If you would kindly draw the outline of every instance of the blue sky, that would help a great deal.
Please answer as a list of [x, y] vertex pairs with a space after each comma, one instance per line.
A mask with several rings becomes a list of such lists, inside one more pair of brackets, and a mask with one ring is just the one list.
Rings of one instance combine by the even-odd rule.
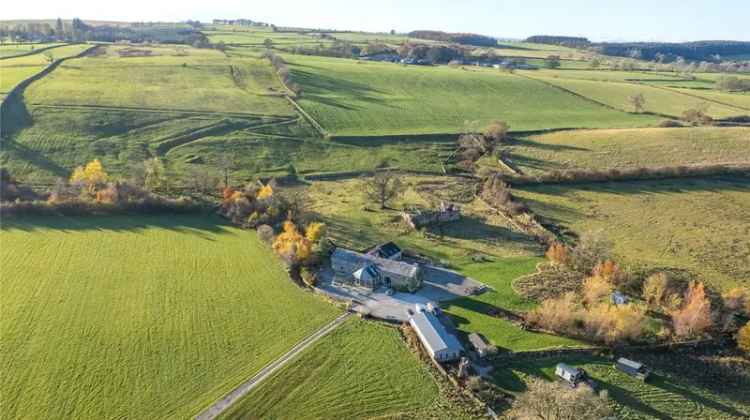
[[7, 1], [0, 10], [0, 19], [71, 17], [77, 16], [83, 19], [142, 21], [226, 18], [244, 17], [282, 25], [375, 31], [427, 29], [481, 33], [500, 37], [521, 38], [536, 34], [544, 34], [586, 36], [593, 40], [645, 40], [682, 41], [708, 39], [730, 39], [750, 41], [750, 0], [597, 0], [543, 0], [533, 1], [511, 0], [367, 0], [314, 0], [300, 1], [278, 0], [216, 0], [193, 2], [182, 0], [131, 0], [120, 2], [101, 0], [36, 0], [32, 1]]

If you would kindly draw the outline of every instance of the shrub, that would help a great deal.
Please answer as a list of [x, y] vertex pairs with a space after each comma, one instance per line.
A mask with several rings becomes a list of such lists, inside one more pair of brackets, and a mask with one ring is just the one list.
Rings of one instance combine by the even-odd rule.
[[588, 336], [598, 341], [602, 341], [608, 344], [617, 343], [628, 340], [635, 340], [641, 337], [643, 330], [642, 328], [645, 317], [644, 312], [634, 304], [616, 305], [611, 305], [607, 303], [603, 303], [590, 308], [584, 315], [584, 328]]
[[554, 264], [561, 265], [565, 265], [567, 262], [569, 257], [568, 252], [568, 248], [564, 244], [557, 242], [553, 242], [550, 246], [545, 254], [548, 260]]
[[532, 378], [527, 385], [527, 391], [516, 398], [507, 417], [515, 419], [544, 419], [567, 420], [597, 420], [608, 418], [612, 414], [608, 404], [607, 393], [597, 394], [588, 387], [584, 386], [573, 388], [565, 386], [558, 382], [552, 382], [536, 378]]
[[580, 312], [576, 303], [578, 299], [574, 292], [569, 292], [558, 298], [548, 299], [542, 302], [541, 305], [530, 312], [526, 316], [526, 320], [530, 323], [549, 330], [561, 332], [571, 332], [574, 328]]
[[592, 275], [596, 277], [600, 277], [614, 286], [618, 286], [625, 282], [626, 277], [625, 274], [615, 262], [610, 259], [607, 259], [597, 264], [592, 271]]
[[748, 293], [745, 289], [737, 287], [737, 288], [732, 289], [723, 295], [724, 304], [726, 308], [730, 311], [734, 313], [741, 313], [746, 312], [746, 315], [750, 315], [750, 312], [747, 312], [748, 307]]
[[683, 127], [683, 124], [676, 120], [667, 119], [660, 122], [658, 126], [662, 128], [670, 128]]
[[686, 291], [684, 303], [681, 308], [671, 312], [674, 331], [677, 336], [687, 338], [700, 336], [713, 326], [713, 322], [711, 316], [711, 304], [705, 293], [704, 283], [692, 281]]
[[304, 283], [309, 287], [314, 287], [317, 283], [317, 278], [314, 272], [313, 272], [309, 269], [307, 267], [303, 267], [300, 272], [300, 275]]
[[605, 299], [610, 297], [613, 289], [611, 282], [605, 278], [597, 275], [585, 279], [583, 286], [583, 296], [584, 302], [588, 305], [593, 305], [601, 302]]
[[746, 355], [750, 356], [750, 321], [745, 326], [740, 329], [737, 334], [737, 344], [739, 349], [743, 351]]
[[[259, 239], [268, 245], [272, 244], [274, 237], [274, 232], [272, 227], [266, 224], [260, 224], [256, 229]], [[252, 214], [257, 214], [256, 212]]]

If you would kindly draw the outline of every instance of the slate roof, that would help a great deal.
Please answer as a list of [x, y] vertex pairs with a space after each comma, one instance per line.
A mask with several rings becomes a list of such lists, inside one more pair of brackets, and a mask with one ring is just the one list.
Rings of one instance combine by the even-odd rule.
[[418, 265], [395, 260], [386, 259], [371, 255], [363, 254], [342, 248], [336, 248], [332, 255], [332, 260], [348, 261], [350, 264], [363, 266], [371, 264], [375, 264], [379, 271], [400, 275], [404, 277], [416, 277], [418, 273], [419, 269]]
[[378, 257], [388, 259], [401, 252], [401, 250], [396, 244], [392, 242], [388, 242], [380, 245], [371, 250], [366, 254]]
[[463, 348], [456, 338], [456, 337], [449, 333], [435, 315], [427, 312], [417, 312], [412, 316], [411, 321], [412, 326], [416, 329], [418, 333], [423, 339], [423, 344], [434, 354], [446, 350], [461, 352]]

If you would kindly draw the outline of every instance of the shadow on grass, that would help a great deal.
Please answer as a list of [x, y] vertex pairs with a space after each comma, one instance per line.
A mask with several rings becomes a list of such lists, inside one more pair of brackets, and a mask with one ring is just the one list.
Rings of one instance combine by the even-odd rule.
[[366, 84], [341, 79], [325, 75], [318, 71], [308, 71], [297, 69], [292, 70], [292, 79], [304, 87], [305, 89], [304, 99], [313, 101], [325, 105], [347, 110], [356, 110], [360, 108], [352, 105], [345, 100], [336, 100], [331, 98], [330, 94], [359, 102], [365, 102], [387, 107], [395, 108], [384, 100], [373, 95], [378, 94], [383, 94], [383, 92], [377, 90]]
[[153, 215], [143, 216], [139, 215], [107, 216], [37, 216], [4, 218], [0, 227], [0, 231], [11, 231], [18, 230], [32, 233], [47, 230], [66, 232], [91, 231], [138, 232], [150, 229], [162, 229], [186, 234], [195, 235], [207, 240], [214, 241], [213, 235], [237, 235], [230, 228], [227, 222], [215, 215]]

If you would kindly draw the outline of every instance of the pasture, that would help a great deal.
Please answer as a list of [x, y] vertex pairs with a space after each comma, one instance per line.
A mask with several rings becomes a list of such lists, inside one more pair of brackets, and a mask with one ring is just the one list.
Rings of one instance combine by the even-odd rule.
[[[45, 68], [49, 63], [44, 55], [40, 53], [19, 57], [11, 57], [6, 59], [0, 60], [0, 96], [5, 95], [11, 91], [17, 84]], [[59, 59], [73, 56], [80, 53], [90, 46], [78, 44], [74, 45], [59, 46], [45, 52], [55, 59]]]
[[480, 295], [458, 299], [440, 304], [451, 317], [462, 335], [467, 335], [473, 332], [480, 333], [501, 350], [518, 352], [551, 348], [574, 347], [585, 347], [586, 343], [562, 337], [522, 330], [511, 322], [493, 315], [493, 311], [499, 308], [519, 312], [532, 309], [536, 303], [521, 296], [514, 291], [513, 282], [520, 277], [534, 272], [536, 266], [542, 259], [538, 257], [514, 257], [512, 258], [497, 258], [490, 262], [472, 262], [462, 265], [461, 272], [488, 285], [491, 289]]
[[118, 56], [124, 47], [108, 46], [105, 54], [87, 57], [65, 63], [48, 76], [30, 86], [25, 93], [25, 101], [29, 104], [68, 106], [109, 107], [208, 112], [227, 112], [256, 115], [295, 115], [287, 101], [277, 95], [282, 88], [268, 61], [255, 58], [229, 59], [218, 51], [171, 46], [145, 47], [137, 49], [151, 51], [151, 56]]
[[492, 69], [408, 66], [341, 59], [290, 55], [286, 57], [292, 71], [292, 79], [305, 89], [299, 104], [327, 130], [337, 136], [368, 136], [414, 134], [456, 133], [464, 130], [467, 121], [486, 123], [494, 118], [508, 122], [513, 130], [535, 130], [549, 128], [589, 128], [632, 127], [655, 125], [659, 119], [648, 115], [635, 115], [606, 108], [543, 83]]
[[[712, 102], [704, 98], [684, 94], [678, 91], [644, 84], [612, 81], [597, 81], [582, 79], [567, 78], [563, 72], [558, 76], [537, 75], [533, 72], [524, 72], [523, 74], [534, 79], [554, 85], [613, 108], [630, 112], [634, 111], [627, 98], [641, 93], [645, 99], [644, 110], [647, 112], [677, 118], [684, 112], [688, 110], [708, 106], [707, 114], [714, 118], [721, 118], [734, 117], [747, 114], [747, 111], [739, 108]], [[610, 73], [603, 71], [600, 73], [605, 74]]]
[[3, 418], [184, 418], [191, 417], [337, 315], [338, 309], [293, 285], [277, 257], [251, 232], [230, 227], [209, 216], [140, 217], [37, 218], [5, 220], [0, 232], [3, 300], [0, 360]]
[[0, 58], [12, 57], [20, 55], [24, 55], [42, 49], [55, 46], [62, 45], [61, 43], [16, 43], [12, 44], [0, 44]]
[[328, 419], [335, 418], [358, 419], [379, 417], [392, 418], [468, 418], [465, 414], [444, 399], [441, 388], [421, 361], [406, 346], [397, 329], [357, 319], [351, 319], [343, 325], [313, 345], [300, 356], [246, 396], [221, 417], [225, 419], [264, 418], [287, 418]]
[[661, 354], [649, 354], [641, 353], [630, 356], [656, 369], [652, 378], [645, 383], [613, 368], [613, 361], [605, 357], [581, 356], [570, 356], [534, 359], [526, 359], [498, 364], [492, 374], [494, 383], [510, 393], [519, 393], [526, 389], [526, 383], [531, 377], [555, 381], [554, 370], [557, 363], [563, 363], [582, 368], [608, 393], [611, 407], [618, 418], [633, 419], [669, 418], [680, 419], [729, 419], [746, 418], [750, 413], [750, 400], [744, 391], [750, 383], [750, 364], [737, 357], [701, 353], [691, 354], [669, 352]]
[[535, 213], [577, 234], [600, 230], [615, 243], [614, 252], [627, 264], [641, 264], [648, 268], [684, 271], [718, 289], [723, 290], [740, 285], [748, 286], [750, 259], [750, 185], [745, 178], [710, 178], [706, 179], [694, 179], [647, 181], [526, 187], [514, 189], [514, 195], [528, 204]]
[[750, 128], [692, 127], [694, 128], [662, 128], [607, 130], [584, 130], [562, 131], [516, 139], [509, 143], [510, 157], [514, 164], [526, 174], [539, 174], [553, 170], [588, 169], [621, 169], [639, 167], [675, 166], [685, 165], [750, 162]]

